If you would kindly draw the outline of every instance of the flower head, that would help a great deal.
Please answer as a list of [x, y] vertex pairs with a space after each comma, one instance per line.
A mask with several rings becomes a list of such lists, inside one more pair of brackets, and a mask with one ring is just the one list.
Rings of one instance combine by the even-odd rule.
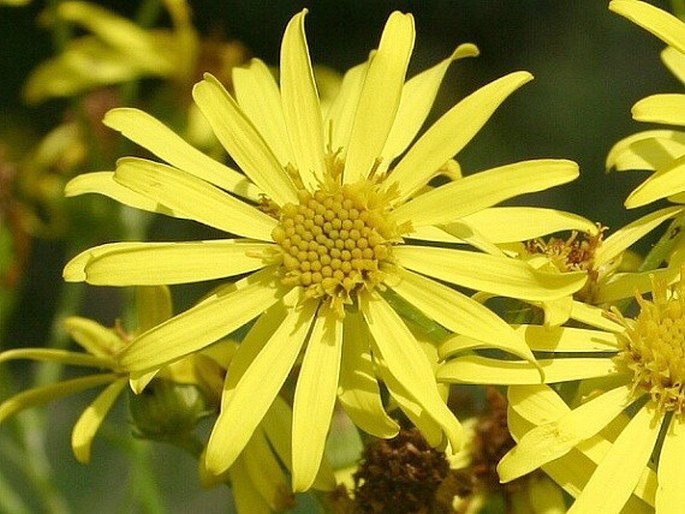
[[[438, 370], [438, 378], [447, 377], [459, 381], [510, 385], [510, 403], [513, 409], [530, 420], [535, 427], [513, 429], [519, 443], [499, 462], [498, 470], [502, 481], [508, 482], [540, 467], [551, 466], [553, 478], [563, 484], [567, 481], [575, 485], [567, 487], [576, 498], [571, 512], [588, 512], [618, 513], [628, 502], [635, 503], [634, 495], [656, 507], [657, 512], [677, 512], [683, 502], [680, 467], [683, 424], [682, 407], [684, 373], [683, 296], [685, 279], [681, 278], [679, 284], [669, 288], [663, 280], [654, 279], [651, 299], [638, 296], [639, 314], [634, 318], [624, 317], [616, 309], [609, 319], [603, 310], [582, 304], [575, 305], [572, 317], [584, 328], [566, 326], [549, 329], [535, 325], [522, 325], [518, 327], [536, 354], [547, 384], [578, 381], [578, 388], [568, 407], [556, 392], [539, 385], [537, 370], [522, 360], [503, 360], [473, 353], [456, 357]], [[553, 464], [563, 455], [569, 458], [567, 470]], [[590, 472], [571, 476], [584, 468]], [[658, 438], [661, 431], [665, 436], [662, 442]], [[653, 452], [659, 457], [652, 463]]]
[[206, 465], [210, 472], [221, 473], [233, 463], [294, 367], [299, 364], [293, 416], [293, 480], [296, 491], [309, 488], [318, 470], [336, 396], [359, 427], [383, 439], [397, 435], [398, 425], [384, 410], [378, 380], [379, 374], [391, 394], [421, 429], [431, 445], [459, 447], [462, 428], [447, 407], [433, 377], [433, 364], [388, 298], [397, 295], [446, 329], [493, 341], [500, 348], [529, 359], [533, 356], [517, 334], [490, 310], [444, 283], [537, 301], [558, 298], [582, 287], [583, 275], [540, 272], [499, 252], [473, 251], [493, 247], [460, 223], [460, 218], [522, 193], [542, 190], [574, 179], [578, 173], [576, 163], [560, 160], [522, 161], [458, 179], [435, 188], [426, 186], [476, 133], [505, 98], [532, 78], [527, 72], [515, 72], [485, 86], [455, 105], [411, 145], [427, 116], [443, 76], [452, 60], [477, 53], [473, 45], [461, 45], [450, 57], [405, 82], [405, 76], [414, 41], [413, 16], [394, 12], [388, 19], [378, 47], [368, 61], [347, 71], [339, 93], [326, 113], [322, 111], [308, 53], [303, 12], [294, 16], [285, 30], [281, 51], [280, 86], [259, 59], [234, 72], [235, 98], [209, 73], [193, 89], [194, 100], [241, 172], [229, 168], [196, 150], [151, 116], [131, 108], [109, 111], [104, 122], [166, 161], [168, 165], [133, 157], [119, 160], [116, 171], [81, 175], [68, 184], [67, 195], [99, 192], [135, 207], [195, 220], [236, 236], [231, 239], [176, 243], [116, 243], [88, 249], [65, 266], [65, 279], [105, 285], [170, 284], [234, 277], [190, 309], [137, 337], [119, 356], [120, 365], [133, 372], [145, 372], [199, 350], [257, 318], [231, 363], [222, 398], [222, 409], [207, 447]]

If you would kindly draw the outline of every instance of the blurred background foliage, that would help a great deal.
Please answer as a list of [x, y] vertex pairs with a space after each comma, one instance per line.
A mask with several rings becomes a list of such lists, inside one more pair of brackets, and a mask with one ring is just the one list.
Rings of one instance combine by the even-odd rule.
[[[516, 70], [529, 70], [536, 79], [513, 95], [458, 157], [465, 174], [523, 159], [547, 157], [572, 159], [580, 164], [581, 178], [568, 186], [524, 199], [532, 204], [570, 210], [615, 229], [648, 211], [626, 211], [621, 203], [639, 180], [639, 173], [606, 174], [604, 163], [607, 152], [618, 139], [646, 127], [631, 121], [630, 108], [637, 100], [653, 93], [678, 91], [681, 86], [662, 65], [658, 56], [663, 45], [651, 35], [608, 11], [606, 1], [551, 2], [544, 0], [433, 0], [388, 2], [352, 0], [298, 1], [190, 0], [194, 24], [201, 35], [217, 35], [242, 42], [249, 53], [277, 66], [281, 34], [291, 15], [308, 6], [307, 30], [312, 61], [341, 72], [365, 59], [377, 41], [388, 13], [395, 9], [412, 12], [416, 18], [417, 40], [410, 75], [449, 55], [458, 44], [471, 41], [480, 47], [481, 56], [453, 63], [440, 92], [433, 119], [465, 95], [500, 76]], [[58, 489], [72, 512], [202, 512], [227, 512], [231, 501], [227, 488], [204, 492], [198, 485], [195, 461], [162, 444], [143, 445], [131, 438], [125, 427], [127, 414], [122, 406], [104, 428], [95, 445], [92, 464], [83, 467], [72, 458], [68, 434], [88, 395], [49, 407], [47, 418], [46, 461], [54, 468], [50, 486]], [[59, 39], [41, 21], [47, 2], [34, 1], [23, 7], [0, 6], [0, 135], [7, 153], [20, 153], [61, 122], [73, 100], [53, 99], [31, 107], [22, 100], [21, 88], [34, 66], [53, 55]], [[30, 233], [20, 247], [25, 254], [11, 286], [12, 302], [1, 301], [0, 349], [46, 345], [54, 330], [58, 300], [65, 292], [60, 269], [71, 254], [86, 247], [85, 243], [66, 243], [62, 234], [42, 238]], [[102, 288], [88, 290], [77, 311], [111, 325], [121, 313], [123, 303], [118, 292]], [[182, 239], [198, 227], [154, 219], [149, 232], [156, 238]], [[24, 487], [15, 470], [22, 464], [0, 456], [0, 475], [18, 491]], [[141, 4], [130, 0], [102, 0], [97, 3], [132, 18]], [[177, 305], [185, 308], [200, 292], [178, 287], [174, 292]], [[17, 387], [30, 380], [31, 365], [10, 366]], [[82, 216], [71, 220], [72, 229], [87, 235], [94, 221]], [[117, 239], [117, 227], [98, 231], [99, 242]], [[7, 186], [0, 181], [0, 202], [10, 202]], [[0, 276], [10, 266], [7, 255], [0, 253]], [[154, 87], [157, 79], [144, 79], [142, 87]], [[162, 9], [158, 24], [170, 24]], [[99, 165], [112, 170], [114, 160]], [[669, 10], [668, 2], [651, 2]], [[130, 459], [133, 454], [151, 458]], [[9, 376], [0, 371], [0, 381]]]

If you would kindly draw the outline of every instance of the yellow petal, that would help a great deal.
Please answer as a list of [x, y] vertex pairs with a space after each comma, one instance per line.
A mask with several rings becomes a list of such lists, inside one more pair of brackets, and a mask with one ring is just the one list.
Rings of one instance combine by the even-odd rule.
[[372, 337], [372, 350], [378, 353], [386, 364], [390, 374], [411, 393], [416, 400], [441, 427], [453, 448], [457, 449], [461, 446], [463, 433], [461, 426], [441, 398], [433, 375], [431, 364], [402, 320], [384, 300], [375, 294], [360, 295], [360, 306]]
[[604, 309], [594, 306], [586, 304], [582, 302], [574, 301], [571, 313], [571, 318], [593, 327], [609, 331], [610, 332], [621, 332], [625, 329], [622, 325], [607, 318], [605, 314], [606, 312]]
[[92, 355], [108, 360], [125, 346], [125, 342], [119, 334], [111, 328], [105, 327], [92, 319], [75, 316], [70, 316], [64, 319], [63, 324], [65, 329], [74, 340], [83, 348]]
[[625, 202], [625, 206], [630, 209], [642, 206], [663, 198], [685, 191], [685, 161], [685, 157], [682, 156], [674, 160], [664, 167], [658, 170], [631, 192]]
[[286, 379], [300, 351], [311, 326], [317, 306], [317, 301], [307, 301], [299, 308], [290, 310], [280, 325], [271, 327], [273, 332], [266, 342], [256, 340], [252, 338], [244, 340], [235, 357], [234, 362], [239, 356], [244, 345], [261, 345], [259, 352], [244, 370], [236, 370], [232, 363], [224, 389], [221, 411], [214, 426], [207, 445], [206, 468], [213, 474], [220, 474], [230, 467], [241, 452], [256, 427], [260, 422]]
[[545, 383], [552, 383], [608, 376], [616, 373], [615, 367], [610, 358], [593, 358], [587, 357], [547, 359], [540, 358], [536, 360], [536, 364], [539, 368], [528, 362], [496, 359], [474, 355], [463, 355], [450, 360], [440, 366], [435, 374], [438, 380], [447, 382], [477, 384], [540, 384], [542, 371]]
[[58, 349], [44, 348], [19, 348], [0, 352], [0, 363], [21, 359], [26, 359], [49, 362], [53, 362], [66, 365], [82, 366], [100, 368], [112, 368], [115, 364], [114, 360], [109, 356], [100, 356]]
[[538, 426], [523, 436], [517, 445], [502, 458], [497, 468], [501, 481], [507, 482], [531, 472], [542, 465], [564, 455], [573, 447], [596, 434], [611, 422], [633, 399], [629, 386], [620, 386], [597, 397], [580, 406], [553, 422]]
[[[533, 384], [529, 385], [514, 385], [508, 388], [507, 397], [509, 404], [509, 408], [514, 410], [517, 414], [527, 421], [529, 425], [541, 425], [558, 420], [564, 415], [570, 412], [570, 409], [557, 393], [550, 386], [542, 384]], [[512, 435], [518, 440], [523, 434], [518, 432], [512, 431]]]
[[685, 25], [677, 18], [671, 14], [654, 6], [642, 1], [630, 0], [612, 0], [609, 5], [609, 9], [625, 17], [653, 34], [670, 46], [674, 47], [680, 51], [685, 53]]
[[477, 56], [479, 52], [475, 45], [468, 43], [458, 46], [450, 56], [434, 66], [418, 74], [407, 81], [403, 87], [400, 102], [395, 119], [382, 152], [383, 165], [388, 166], [393, 159], [405, 151], [424, 123], [432, 107], [441, 83], [451, 63], [458, 59]]
[[414, 271], [445, 281], [472, 289], [509, 297], [535, 301], [550, 300], [571, 294], [580, 289], [586, 282], [586, 273], [554, 273], [535, 270], [524, 262], [515, 259], [493, 256], [481, 253], [443, 248], [402, 245], [393, 248], [393, 254], [399, 264]]
[[661, 514], [677, 514], [685, 503], [685, 485], [682, 481], [685, 477], [685, 461], [683, 457], [685, 453], [685, 430], [679, 416], [673, 415], [667, 431], [660, 452], [657, 471], [658, 475], [658, 487], [656, 497], [656, 510]]
[[238, 458], [244, 463], [251, 481], [255, 488], [275, 512], [282, 511], [294, 499], [281, 464], [276, 458], [261, 427], [258, 427], [245, 447], [243, 458]]
[[515, 334], [511, 327], [489, 309], [465, 295], [434, 281], [396, 267], [394, 274], [388, 276], [386, 284], [411, 304], [429, 317], [453, 332], [471, 336], [527, 360], [534, 361], [533, 355], [525, 345], [521, 337]]
[[349, 140], [359, 99], [368, 67], [368, 61], [349, 69], [345, 74], [338, 93], [329, 109], [324, 122], [324, 128], [326, 135], [326, 144], [331, 148], [326, 148], [333, 152], [342, 150], [343, 156], [349, 144]]
[[114, 403], [128, 383], [125, 378], [116, 381], [112, 383], [103, 391], [96, 398], [83, 412], [74, 426], [72, 433], [71, 443], [73, 452], [77, 460], [81, 463], [85, 464], [90, 461], [92, 441], [107, 414], [111, 409]]
[[319, 180], [323, 179], [326, 168], [324, 160], [324, 145], [321, 108], [311, 65], [304, 27], [304, 20], [307, 10], [305, 9], [293, 17], [287, 25], [282, 42], [280, 60], [282, 107], [290, 143], [295, 160], [295, 164], [306, 187], [312, 191], [319, 188]]
[[609, 262], [627, 249], [634, 243], [649, 233], [659, 225], [665, 221], [674, 217], [683, 211], [683, 207], [677, 206], [658, 210], [640, 218], [621, 228], [612, 234], [604, 240], [597, 250], [594, 256], [594, 265], [598, 268], [604, 264]]
[[140, 110], [132, 108], [117, 108], [109, 111], [103, 119], [103, 124], [121, 133], [128, 139], [145, 148], [174, 167], [193, 175], [221, 188], [257, 202], [262, 192], [243, 175], [213, 159], [195, 148], [161, 122], [152, 116]]
[[106, 373], [87, 376], [63, 381], [58, 383], [26, 390], [11, 397], [0, 404], [0, 423], [4, 422], [7, 418], [25, 409], [40, 406], [76, 393], [114, 381], [118, 379], [119, 375], [112, 373]]
[[366, 432], [378, 438], [391, 438], [396, 436], [399, 431], [399, 426], [392, 418], [387, 415], [382, 402], [379, 385], [375, 375], [373, 360], [370, 351], [369, 336], [368, 331], [359, 313], [355, 312], [346, 313], [344, 320], [342, 359], [340, 374], [340, 389], [338, 394], [340, 402], [348, 415], [357, 426]]
[[239, 457], [229, 471], [229, 475], [232, 488], [232, 496], [238, 512], [254, 514], [272, 514], [273, 510], [266, 500], [260, 493], [251, 478], [247, 468], [247, 457]]
[[609, 452], [599, 464], [580, 496], [576, 500], [572, 507], [572, 512], [579, 514], [594, 514], [598, 512], [610, 514], [619, 512], [626, 502], [635, 488], [654, 448], [662, 424], [656, 417], [651, 409], [644, 407], [639, 410], [617, 438]]
[[319, 310], [304, 356], [296, 386], [293, 407], [293, 427], [292, 431], [293, 445], [293, 490], [297, 492], [309, 489], [314, 481], [321, 464], [336, 397], [341, 360], [342, 336], [343, 325], [332, 310], [323, 304]]
[[262, 268], [265, 264], [261, 254], [273, 245], [249, 242], [241, 240], [208, 240], [210, 241], [158, 243], [113, 243], [92, 248], [87, 250], [70, 261], [65, 268], [65, 278], [70, 281], [80, 279], [94, 285], [114, 285], [118, 286], [141, 285], [168, 285], [209, 280], [234, 276]]
[[533, 239], [561, 231], [574, 230], [589, 234], [596, 234], [598, 230], [596, 224], [581, 216], [560, 210], [534, 207], [490, 207], [470, 214], [462, 218], [465, 223], [477, 229], [481, 235], [494, 243], [508, 243]]
[[462, 179], [453, 181], [422, 194], [397, 208], [391, 215], [397, 223], [411, 222], [412, 226], [433, 225], [448, 223], [521, 194], [539, 191], [568, 182], [578, 177], [579, 173], [577, 164], [571, 161], [544, 159], [546, 160], [524, 161], [495, 168], [468, 176]]
[[136, 290], [137, 331], [143, 332], [163, 322], [172, 317], [173, 311], [171, 293], [168, 287], [164, 286], [154, 286], [150, 287], [138, 287]]
[[409, 14], [403, 14], [395, 11], [389, 17], [384, 28], [377, 52], [372, 57], [357, 106], [346, 157], [343, 179], [345, 183], [353, 183], [370, 175], [376, 161], [381, 155], [395, 118], [399, 106], [407, 68], [414, 44], [415, 33], [413, 17]]
[[236, 102], [215, 77], [207, 73], [202, 80], [193, 86], [193, 97], [196, 103], [211, 126], [213, 131], [221, 143], [245, 174], [264, 192], [279, 205], [290, 202], [297, 203], [296, 190], [289, 176], [257, 129], [242, 111]]
[[681, 94], [657, 94], [639, 100], [633, 107], [631, 111], [634, 119], [638, 121], [679, 125], [685, 125], [685, 95]]
[[408, 198], [428, 181], [441, 166], [460, 151], [482, 127], [503, 101], [514, 91], [533, 78], [528, 72], [516, 72], [501, 78], [481, 88], [464, 99], [453, 107], [428, 129], [408, 151], [388, 177], [389, 183], [397, 182], [400, 190], [398, 201]]
[[673, 47], [666, 47], [661, 53], [661, 59], [668, 68], [680, 81], [680, 82], [685, 84], [685, 54], [684, 54]]
[[178, 218], [186, 219], [187, 217], [180, 213], [176, 212], [154, 200], [123, 186], [114, 180], [114, 172], [95, 172], [82, 174], [75, 177], [66, 184], [64, 194], [68, 197], [91, 193], [101, 194], [127, 206], [142, 210], [149, 212], [155, 212]]
[[662, 129], [645, 131], [634, 134], [621, 140], [612, 147], [606, 158], [606, 169], [614, 167], [619, 171], [628, 170], [657, 170], [685, 153], [685, 133], [679, 131]]
[[149, 371], [205, 347], [232, 332], [257, 316], [278, 300], [278, 291], [273, 284], [273, 269], [267, 269], [253, 274], [238, 282], [235, 290], [214, 296], [142, 334], [129, 344], [119, 355], [121, 365], [131, 371]]
[[128, 157], [119, 160], [114, 178], [121, 184], [163, 204], [189, 218], [224, 231], [250, 238], [267, 241], [271, 241], [271, 232], [276, 225], [277, 221], [254, 207], [235, 198], [210, 184], [169, 166], [141, 159]]
[[269, 146], [282, 166], [294, 161], [289, 143], [287, 130], [281, 102], [281, 96], [276, 82], [270, 70], [261, 60], [253, 58], [247, 67], [235, 67], [232, 74], [236, 98], [241, 109], [250, 119]]

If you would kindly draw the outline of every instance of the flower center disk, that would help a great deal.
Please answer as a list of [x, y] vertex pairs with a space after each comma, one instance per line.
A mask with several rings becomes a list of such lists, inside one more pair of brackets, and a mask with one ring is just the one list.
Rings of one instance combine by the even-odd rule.
[[383, 275], [381, 268], [382, 263], [391, 260], [391, 243], [399, 239], [399, 232], [394, 223], [388, 220], [389, 207], [386, 196], [371, 182], [363, 181], [355, 184], [329, 185], [312, 193], [302, 189], [298, 193], [299, 204], [287, 203], [280, 211], [280, 222], [272, 232], [273, 240], [279, 245], [282, 255], [281, 280], [284, 285], [304, 287], [306, 296], [313, 298], [327, 298], [338, 313], [343, 314], [343, 305], [352, 303], [354, 294], [363, 288], [371, 289], [382, 281]]
[[660, 411], [674, 411], [681, 415], [685, 410], [685, 299], [682, 294], [683, 286], [679, 288], [678, 295], [667, 299], [664, 285], [655, 289], [653, 302], [637, 297], [642, 310], [636, 320], [628, 325], [626, 331], [621, 339], [622, 348], [616, 358], [616, 363], [620, 370], [633, 373], [633, 389], [641, 389], [649, 395]]

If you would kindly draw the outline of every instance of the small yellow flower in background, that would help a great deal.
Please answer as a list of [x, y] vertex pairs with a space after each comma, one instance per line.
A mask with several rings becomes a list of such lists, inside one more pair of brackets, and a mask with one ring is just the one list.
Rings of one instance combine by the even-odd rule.
[[151, 116], [132, 108], [109, 111], [104, 122], [170, 164], [129, 157], [119, 160], [116, 171], [77, 176], [67, 187], [67, 195], [99, 192], [133, 207], [197, 221], [238, 237], [233, 239], [177, 243], [115, 243], [88, 249], [65, 266], [65, 279], [100, 285], [174, 284], [247, 275], [220, 287], [195, 306], [135, 339], [118, 357], [122, 366], [134, 373], [149, 371], [194, 353], [257, 318], [230, 365], [219, 416], [208, 443], [205, 466], [216, 475], [231, 466], [272, 403], [302, 353], [293, 411], [293, 482], [295, 490], [307, 490], [318, 471], [336, 396], [359, 427], [383, 439], [396, 435], [398, 427], [382, 406], [377, 372], [403, 409], [426, 421], [422, 427], [437, 427], [424, 434], [432, 446], [461, 445], [461, 426], [445, 404], [433, 377], [431, 362], [385, 295], [391, 290], [450, 331], [468, 334], [528, 360], [533, 357], [520, 336], [486, 307], [438, 281], [538, 302], [568, 295], [583, 286], [585, 274], [541, 272], [502, 253], [459, 222], [462, 218], [522, 193], [538, 191], [573, 180], [579, 174], [575, 162], [548, 159], [519, 162], [474, 174], [426, 191], [423, 187], [466, 145], [506, 97], [532, 78], [527, 72], [515, 72], [485, 86], [458, 103], [411, 145], [425, 120], [447, 68], [453, 60], [478, 53], [474, 45], [462, 45], [448, 58], [404, 83], [415, 35], [412, 15], [391, 14], [371, 60], [349, 70], [328, 112], [323, 115], [308, 53], [303, 11], [288, 23], [281, 47], [280, 87], [259, 59], [234, 72], [235, 99], [209, 73], [193, 90], [194, 100], [244, 175], [200, 153]]
[[[652, 506], [661, 514], [680, 512], [685, 500], [681, 469], [684, 442], [683, 413], [685, 405], [685, 361], [683, 352], [685, 327], [685, 278], [670, 290], [663, 280], [655, 279], [651, 299], [637, 298], [640, 311], [635, 319], [625, 318], [615, 308], [611, 320], [599, 309], [587, 305], [574, 311], [574, 318], [590, 328], [558, 327], [550, 329], [534, 325], [521, 325], [517, 327], [536, 354], [547, 383], [581, 381], [570, 409], [553, 391], [556, 403], [554, 408], [535, 396], [540, 390], [538, 369], [523, 360], [504, 360], [475, 354], [458, 356], [438, 370], [438, 377], [470, 383], [511, 384], [510, 401], [513, 410], [523, 412], [536, 427], [521, 437], [517, 446], [502, 459], [498, 468], [501, 479], [506, 482], [546, 465], [576, 449], [575, 466], [561, 475], [560, 482], [567, 480], [574, 484], [584, 476], [588, 477], [587, 484], [571, 491], [577, 498], [569, 513], [619, 513], [633, 493]], [[611, 430], [610, 444], [592, 438], [606, 429]], [[649, 461], [655, 450], [659, 462]], [[592, 466], [582, 464], [584, 458], [589, 458]], [[664, 436], [663, 443], [657, 439], [661, 431]]]
[[60, 3], [51, 14], [66, 22], [76, 24], [88, 30], [91, 34], [71, 41], [60, 55], [41, 64], [32, 72], [25, 86], [24, 95], [28, 102], [36, 103], [52, 97], [69, 96], [98, 87], [116, 84], [144, 77], [165, 77], [187, 82], [193, 80], [198, 51], [198, 36], [190, 23], [190, 12], [185, 0], [168, 0], [164, 2], [174, 24], [173, 30], [145, 30], [134, 23], [103, 8], [87, 2], [69, 0]]
[[[625, 203], [628, 208], [639, 207], [663, 198], [679, 203], [685, 203], [685, 172], [685, 132], [677, 129], [657, 129], [637, 133], [618, 142], [612, 149], [607, 158], [607, 168], [614, 167], [619, 170], [636, 169], [654, 171], [630, 194]], [[685, 84], [685, 23], [671, 14], [645, 2], [634, 0], [612, 0], [608, 6], [611, 10], [629, 19], [653, 34], [669, 45], [661, 54], [663, 61], [679, 80]], [[667, 124], [682, 127], [685, 123], [685, 94], [678, 93], [652, 95], [639, 101], [632, 108], [633, 118], [638, 121]]]

